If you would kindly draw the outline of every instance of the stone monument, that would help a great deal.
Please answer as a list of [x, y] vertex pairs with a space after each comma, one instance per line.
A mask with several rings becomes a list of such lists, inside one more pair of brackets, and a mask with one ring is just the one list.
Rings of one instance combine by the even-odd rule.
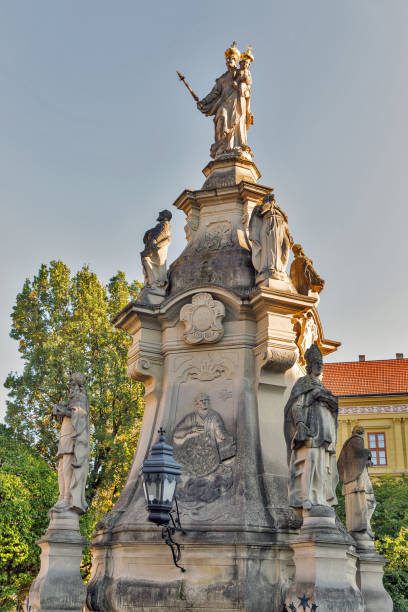
[[69, 611], [82, 612], [86, 596], [86, 589], [79, 572], [83, 548], [87, 540], [79, 534], [79, 516], [86, 511], [85, 488], [89, 467], [89, 408], [84, 375], [75, 372], [70, 378], [68, 401], [61, 403], [53, 409], [53, 414], [61, 424], [58, 451], [58, 471], [59, 497], [56, 503], [49, 511], [50, 522], [46, 534], [36, 542], [41, 547], [41, 566], [39, 574], [30, 589], [29, 597], [32, 611], [47, 612], [62, 612]]
[[[320, 383], [321, 357], [335, 351], [340, 344], [325, 337], [316, 306], [324, 283], [315, 273], [311, 260], [298, 250], [290, 277], [286, 273], [292, 240], [285, 213], [276, 204], [272, 188], [258, 183], [260, 176], [247, 141], [247, 131], [253, 120], [250, 109], [252, 48], [241, 54], [235, 42], [225, 52], [227, 71], [217, 79], [213, 90], [201, 101], [179, 73], [203, 114], [214, 119], [214, 142], [211, 147], [211, 160], [204, 169], [205, 180], [201, 189], [186, 189], [173, 204], [186, 215], [186, 246], [162, 278], [161, 294], [129, 303], [113, 320], [116, 327], [127, 331], [134, 339], [128, 353], [128, 376], [145, 384], [145, 410], [138, 445], [124, 489], [112, 511], [96, 527], [92, 542], [93, 562], [87, 597], [88, 611], [135, 611], [177, 612], [181, 610], [283, 612], [286, 602], [298, 609], [299, 598], [321, 612], [364, 609], [356, 580], [356, 554], [352, 537], [336, 523], [334, 510], [337, 473], [335, 457], [337, 401]], [[183, 472], [176, 492], [184, 534], [175, 534], [182, 548], [183, 575], [175, 566], [156, 526], [148, 521], [140, 471], [162, 426]], [[285, 408], [287, 404], [288, 440], [295, 436], [293, 460], [289, 472], [284, 431]], [[302, 553], [314, 569], [317, 583], [309, 572], [306, 592], [300, 574]], [[346, 597], [347, 607], [332, 606], [331, 585]], [[321, 566], [333, 567], [323, 575], [332, 582], [320, 592]], [[292, 588], [294, 603], [286, 598]], [[307, 358], [310, 372], [304, 377]]]

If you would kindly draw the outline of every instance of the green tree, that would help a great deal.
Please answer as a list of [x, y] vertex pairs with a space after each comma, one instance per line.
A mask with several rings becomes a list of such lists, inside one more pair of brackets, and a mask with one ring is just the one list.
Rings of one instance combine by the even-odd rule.
[[47, 512], [56, 500], [58, 489], [56, 474], [36, 452], [25, 444], [5, 426], [0, 424], [0, 604], [1, 611], [14, 609], [28, 589], [39, 568], [40, 548], [34, 543], [44, 532], [48, 523]]
[[34, 278], [26, 280], [21, 292], [17, 296], [12, 315], [11, 337], [19, 341], [19, 350], [25, 366], [22, 373], [10, 373], [5, 383], [9, 391], [5, 423], [55, 469], [58, 438], [57, 426], [51, 416], [53, 406], [67, 397], [67, 385], [70, 374], [76, 370], [86, 375], [90, 404], [91, 436], [91, 457], [90, 472], [87, 484], [87, 497], [90, 508], [81, 520], [81, 530], [89, 539], [95, 523], [111, 509], [123, 486], [136, 447], [144, 405], [143, 399], [144, 385], [131, 381], [126, 374], [127, 351], [132, 340], [126, 333], [113, 327], [111, 320], [127, 303], [137, 297], [142, 285], [138, 281], [128, 282], [123, 272], [119, 272], [104, 286], [86, 265], [73, 277], [68, 267], [60, 261], [53, 261], [48, 265], [43, 264]]

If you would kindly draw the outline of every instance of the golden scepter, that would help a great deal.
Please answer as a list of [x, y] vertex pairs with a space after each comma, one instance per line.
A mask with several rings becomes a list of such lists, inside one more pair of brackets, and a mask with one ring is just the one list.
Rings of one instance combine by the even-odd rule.
[[178, 71], [176, 71], [180, 79], [185, 85], [188, 90], [191, 94], [194, 99], [198, 104], [200, 107], [201, 105], [199, 99], [197, 95], [190, 86], [185, 79], [184, 75], [183, 75]]

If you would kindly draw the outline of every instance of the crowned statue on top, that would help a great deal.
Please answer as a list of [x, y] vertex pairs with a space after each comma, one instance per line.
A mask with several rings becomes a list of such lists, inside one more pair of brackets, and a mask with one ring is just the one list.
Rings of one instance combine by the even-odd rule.
[[250, 70], [250, 65], [253, 60], [252, 47], [248, 46], [247, 51], [241, 54], [234, 41], [225, 52], [227, 71], [217, 79], [213, 88], [209, 94], [197, 103], [198, 108], [205, 116], [214, 116], [215, 140], [211, 147], [210, 154], [215, 159], [239, 155], [251, 160], [252, 156], [251, 150], [247, 143], [247, 130], [253, 122], [253, 117], [250, 107], [251, 88], [252, 80]]

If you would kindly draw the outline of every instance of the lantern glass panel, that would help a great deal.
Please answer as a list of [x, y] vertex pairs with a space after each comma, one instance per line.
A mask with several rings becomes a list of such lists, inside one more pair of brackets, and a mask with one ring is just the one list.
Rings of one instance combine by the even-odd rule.
[[172, 505], [174, 495], [177, 482], [177, 479], [173, 475], [169, 476], [165, 475], [163, 482], [163, 497], [162, 499], [164, 504]]
[[163, 480], [162, 474], [154, 474], [153, 478], [149, 476], [144, 480], [145, 495], [148, 505], [154, 504], [152, 505], [160, 504], [162, 500]]

